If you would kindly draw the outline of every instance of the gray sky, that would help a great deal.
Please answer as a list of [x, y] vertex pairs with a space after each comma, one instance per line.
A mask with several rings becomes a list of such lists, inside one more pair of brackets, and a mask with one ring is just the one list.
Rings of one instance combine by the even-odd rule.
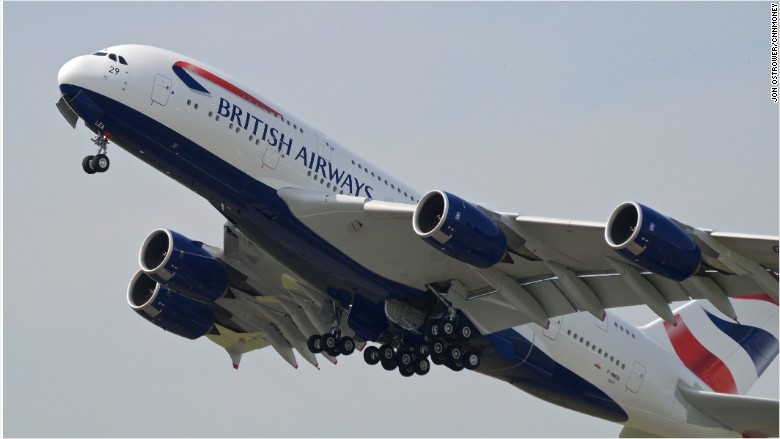
[[[222, 218], [208, 203], [116, 147], [108, 147], [112, 163], [109, 173], [87, 176], [80, 167], [82, 157], [95, 152], [87, 128], [70, 129], [55, 108], [58, 68], [70, 58], [116, 44], [145, 43], [184, 53], [229, 73], [312, 125], [421, 190], [444, 189], [504, 211], [605, 222], [612, 209], [624, 200], [640, 201], [694, 226], [744, 233], [778, 234], [778, 107], [769, 100], [769, 3], [186, 3], [3, 3], [3, 182], [4, 199], [3, 358], [4, 436], [616, 436], [622, 427], [550, 405], [492, 378], [436, 367], [427, 377], [407, 379], [364, 364], [359, 355], [316, 369], [303, 362], [295, 371], [270, 348], [246, 355], [236, 373], [223, 349], [205, 339], [192, 342], [166, 333], [135, 315], [125, 303], [126, 286], [138, 267], [137, 254], [144, 237], [159, 226], [220, 247]], [[777, 360], [750, 394], [778, 398]], [[622, 313], [640, 324], [653, 318], [647, 311], [632, 309]]]

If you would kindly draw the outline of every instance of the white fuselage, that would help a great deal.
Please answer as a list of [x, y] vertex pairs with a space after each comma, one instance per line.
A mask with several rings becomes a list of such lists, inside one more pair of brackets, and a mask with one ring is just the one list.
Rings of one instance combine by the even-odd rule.
[[[334, 194], [344, 194], [393, 202], [413, 204], [420, 200], [420, 193], [289, 113], [275, 103], [247, 88], [226, 74], [190, 58], [165, 50], [142, 46], [127, 45], [109, 48], [104, 51], [122, 55], [128, 65], [106, 63], [106, 57], [87, 55], [73, 59], [60, 70], [59, 82], [83, 88], [110, 98], [170, 128], [255, 180], [272, 189], [297, 188]], [[602, 322], [586, 312], [554, 319], [546, 330], [532, 323], [514, 329], [557, 363], [578, 375], [608, 395], [629, 415], [626, 425], [655, 434], [677, 436], [722, 436], [736, 434], [713, 425], [707, 426], [690, 424], [688, 408], [676, 392], [679, 382], [705, 389], [709, 388], [676, 358], [637, 328], [610, 312]], [[200, 67], [201, 71], [183, 69], [208, 92], [198, 91], [178, 80], [170, 66], [182, 62]], [[395, 282], [405, 282], [390, 272], [376, 273]], [[179, 145], [165, 145], [178, 153]], [[203, 70], [221, 80], [210, 80]], [[189, 152], [180, 151], [183, 157]]]

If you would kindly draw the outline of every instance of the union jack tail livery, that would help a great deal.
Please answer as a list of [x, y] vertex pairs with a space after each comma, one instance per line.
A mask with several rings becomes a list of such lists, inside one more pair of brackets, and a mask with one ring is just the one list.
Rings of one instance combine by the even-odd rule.
[[720, 393], [746, 394], [778, 354], [778, 304], [767, 295], [736, 296], [730, 300], [739, 321], [732, 320], [716, 309], [709, 301], [703, 300], [689, 302], [674, 312], [676, 326], [659, 319], [642, 328], [645, 333], [678, 358], [681, 362], [713, 391]]

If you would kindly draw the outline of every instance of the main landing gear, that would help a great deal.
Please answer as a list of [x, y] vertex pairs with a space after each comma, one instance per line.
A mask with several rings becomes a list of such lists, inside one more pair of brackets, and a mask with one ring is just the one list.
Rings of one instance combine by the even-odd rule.
[[390, 343], [386, 342], [378, 347], [369, 345], [364, 351], [364, 361], [370, 365], [381, 364], [385, 370], [391, 371], [397, 368], [402, 376], [424, 375], [429, 372], [431, 364], [442, 364], [454, 371], [460, 371], [464, 369], [474, 370], [480, 366], [480, 357], [478, 353], [471, 350], [465, 344], [474, 332], [467, 323], [460, 323], [449, 318], [443, 318], [436, 320], [430, 320], [425, 327], [425, 340], [420, 340], [407, 344], [401, 337], [395, 336]]
[[90, 155], [85, 157], [82, 161], [82, 169], [88, 174], [102, 173], [108, 170], [110, 162], [106, 154], [107, 147], [110, 136], [110, 134], [106, 132], [101, 132], [92, 140], [98, 147], [98, 151], [96, 155]]

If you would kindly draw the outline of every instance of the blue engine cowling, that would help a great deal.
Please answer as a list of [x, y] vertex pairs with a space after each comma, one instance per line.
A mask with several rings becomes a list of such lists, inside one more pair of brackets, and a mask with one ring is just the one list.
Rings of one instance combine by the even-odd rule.
[[605, 237], [608, 244], [625, 258], [652, 272], [677, 281], [685, 280], [697, 272], [701, 264], [701, 250], [686, 232], [671, 219], [646, 206], [631, 202], [626, 202], [617, 207], [610, 216], [605, 231]]
[[480, 268], [488, 268], [498, 263], [504, 257], [507, 246], [507, 238], [494, 221], [475, 206], [456, 196], [442, 191], [431, 191], [420, 200], [413, 214], [413, 227], [418, 236], [437, 249], [454, 258]]
[[146, 239], [142, 246], [139, 256], [139, 261], [142, 269], [149, 277], [163, 286], [185, 296], [208, 303], [212, 302], [224, 294], [228, 286], [228, 276], [227, 272], [220, 262], [210, 253], [205, 249], [202, 243], [191, 240], [178, 233], [164, 229], [158, 229], [151, 233]]
[[128, 287], [127, 300], [132, 309], [142, 317], [165, 330], [192, 340], [196, 339], [208, 332], [215, 322], [214, 312], [211, 306], [178, 294], [156, 282], [140, 270], [133, 278]]

